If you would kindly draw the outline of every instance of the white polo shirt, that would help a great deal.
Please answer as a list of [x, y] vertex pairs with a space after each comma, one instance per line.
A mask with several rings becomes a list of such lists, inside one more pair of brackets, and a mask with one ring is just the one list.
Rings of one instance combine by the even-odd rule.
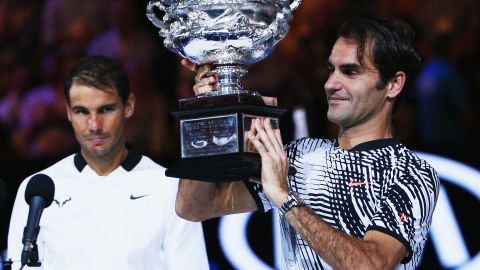
[[[82, 269], [145, 269], [149, 270], [162, 269], [208, 269], [208, 264], [201, 224], [187, 221], [178, 217], [175, 212], [175, 200], [179, 180], [165, 177], [163, 168], [147, 157], [129, 153], [124, 162], [114, 171], [107, 176], [98, 176], [87, 164], [81, 155], [77, 154], [69, 156], [50, 167], [40, 172], [51, 177], [55, 185], [55, 194], [53, 204], [44, 210], [40, 223], [40, 231], [37, 242], [42, 267], [33, 269], [57, 270]], [[9, 256], [14, 262], [13, 269], [18, 269], [21, 254], [23, 230], [26, 224], [29, 208], [24, 198], [25, 188], [30, 176], [19, 187], [12, 214], [8, 239]]]

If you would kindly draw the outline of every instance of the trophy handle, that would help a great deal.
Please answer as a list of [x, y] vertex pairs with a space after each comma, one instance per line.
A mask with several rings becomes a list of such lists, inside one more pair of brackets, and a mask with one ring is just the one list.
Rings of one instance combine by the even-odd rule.
[[160, 33], [163, 37], [163, 32], [168, 29], [169, 25], [158, 18], [153, 11], [153, 7], [157, 7], [162, 11], [166, 13], [167, 12], [167, 8], [161, 1], [157, 0], [153, 0], [148, 3], [146, 10], [146, 14], [148, 19], [157, 27], [161, 29]]
[[295, 0], [289, 5], [290, 10], [284, 7], [281, 13], [277, 13], [276, 17], [273, 22], [271, 22], [268, 28], [264, 29], [261, 34], [259, 34], [257, 38], [254, 42], [256, 44], [263, 44], [267, 40], [274, 36], [274, 33], [283, 33], [279, 36], [285, 35], [288, 30], [288, 25], [286, 28], [284, 22], [290, 20], [292, 16], [292, 12], [296, 10], [302, 2], [304, 0]]
[[303, 0], [294, 0], [290, 5], [291, 12], [292, 11], [294, 11], [299, 7]]

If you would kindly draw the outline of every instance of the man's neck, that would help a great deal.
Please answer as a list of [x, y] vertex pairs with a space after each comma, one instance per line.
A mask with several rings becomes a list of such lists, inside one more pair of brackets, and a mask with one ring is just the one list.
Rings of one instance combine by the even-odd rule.
[[119, 167], [120, 165], [125, 159], [128, 154], [128, 149], [124, 146], [122, 148], [105, 155], [101, 156], [93, 156], [86, 154], [82, 150], [82, 155], [91, 169], [96, 172], [100, 176], [105, 176], [109, 174]]
[[389, 138], [393, 138], [393, 132], [392, 127], [389, 121], [370, 121], [359, 125], [354, 126], [346, 128], [341, 126], [339, 130], [338, 141], [339, 146], [343, 149], [348, 150], [354, 147], [359, 144], [370, 141]]

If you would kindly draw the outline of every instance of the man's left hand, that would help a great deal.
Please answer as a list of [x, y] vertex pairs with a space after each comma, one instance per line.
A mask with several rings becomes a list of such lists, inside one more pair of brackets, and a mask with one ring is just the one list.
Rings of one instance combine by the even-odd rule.
[[262, 163], [261, 180], [264, 192], [269, 199], [278, 207], [285, 201], [288, 195], [288, 187], [286, 179], [288, 170], [288, 159], [283, 147], [283, 143], [279, 129], [273, 129], [269, 118], [258, 118], [251, 122], [254, 127], [248, 132], [248, 138], [261, 156]]

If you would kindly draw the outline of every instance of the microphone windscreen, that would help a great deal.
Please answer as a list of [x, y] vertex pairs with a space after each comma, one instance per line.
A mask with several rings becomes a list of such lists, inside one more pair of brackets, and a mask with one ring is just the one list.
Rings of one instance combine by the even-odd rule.
[[25, 199], [28, 204], [30, 204], [30, 199], [34, 196], [38, 196], [42, 197], [45, 203], [45, 208], [50, 206], [54, 198], [55, 188], [53, 181], [50, 177], [44, 174], [35, 174], [30, 180], [27, 185], [25, 192]]
[[0, 177], [0, 209], [1, 211], [4, 207], [6, 203], [7, 198], [7, 190], [6, 185], [2, 179]]

